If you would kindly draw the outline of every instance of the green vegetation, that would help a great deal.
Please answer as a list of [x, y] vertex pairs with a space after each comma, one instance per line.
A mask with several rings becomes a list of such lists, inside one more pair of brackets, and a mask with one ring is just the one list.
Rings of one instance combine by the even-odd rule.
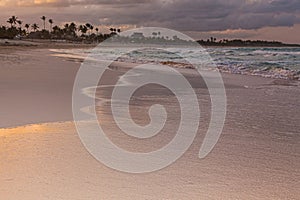
[[[71, 23], [67, 23], [62, 27], [56, 26], [58, 25], [53, 26], [54, 20], [49, 18], [47, 22], [47, 16], [42, 16], [41, 18], [43, 25], [42, 31], [37, 23], [31, 24], [25, 24], [23, 30], [23, 21], [16, 16], [12, 16], [7, 20], [8, 26], [0, 26], [0, 39], [38, 39], [61, 40], [90, 43], [101, 42], [113, 36], [118, 35], [121, 31], [121, 29], [113, 28], [109, 28], [110, 34], [102, 34], [97, 26], [96, 29], [92, 24], [88, 23], [78, 25], [73, 22]], [[255, 41], [247, 40], [240, 40], [236, 39], [232, 40], [224, 39], [218, 41], [216, 38], [212, 37], [206, 40], [201, 40], [197, 41], [200, 45], [207, 46], [215, 46], [250, 47], [256, 47], [260, 46], [275, 47], [287, 46], [294, 47], [300, 47], [298, 44], [286, 44], [276, 41], [263, 41], [259, 40]], [[186, 41], [181, 39], [176, 36], [170, 37], [166, 36], [162, 36], [160, 32], [153, 32], [151, 36], [146, 37], [141, 33], [135, 33], [129, 37], [117, 37], [113, 39], [114, 42], [131, 43], [139, 43], [162, 44], [194, 44], [194, 41]], [[49, 28], [47, 31], [47, 23], [49, 23]]]
[[275, 41], [270, 41], [254, 40], [256, 41], [250, 40], [244, 40], [236, 39], [232, 40], [224, 39], [217, 41], [217, 39], [212, 37], [211, 38], [205, 41], [206, 40], [200, 40], [197, 42], [201, 45], [206, 46], [216, 46], [227, 47], [225, 46], [234, 47], [258, 47], [262, 46], [267, 47], [300, 47], [300, 45], [298, 44], [286, 44], [281, 42]]
[[[99, 28], [94, 28], [94, 26], [89, 23], [78, 25], [73, 22], [69, 24], [69, 22], [62, 27], [56, 26], [58, 25], [53, 26], [55, 20], [51, 19], [47, 20], [47, 16], [42, 16], [41, 19], [43, 24], [43, 28], [41, 31], [38, 23], [30, 24], [26, 24], [22, 27], [23, 22], [16, 16], [12, 16], [7, 20], [8, 26], [0, 26], [0, 39], [39, 39], [60, 40], [64, 40], [90, 43], [103, 41], [108, 38], [121, 32], [121, 29], [111, 28], [110, 29], [111, 32], [108, 34], [103, 34], [99, 32]], [[49, 24], [49, 30], [47, 30], [47, 21]]]

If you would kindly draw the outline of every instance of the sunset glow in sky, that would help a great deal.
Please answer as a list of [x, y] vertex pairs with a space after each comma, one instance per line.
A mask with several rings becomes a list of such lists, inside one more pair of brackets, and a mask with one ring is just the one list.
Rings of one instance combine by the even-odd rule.
[[38, 23], [41, 27], [42, 23], [40, 17], [44, 15], [54, 20], [55, 24], [60, 25], [66, 22], [84, 23], [88, 22], [100, 27], [104, 32], [109, 26], [120, 27], [123, 29], [145, 26], [154, 26], [174, 29], [188, 34], [196, 39], [205, 39], [211, 36], [219, 38], [230, 38], [276, 40], [292, 43], [300, 43], [300, 0], [192, 0], [0, 0], [0, 24], [7, 25], [6, 21], [11, 15], [16, 15], [26, 23]]

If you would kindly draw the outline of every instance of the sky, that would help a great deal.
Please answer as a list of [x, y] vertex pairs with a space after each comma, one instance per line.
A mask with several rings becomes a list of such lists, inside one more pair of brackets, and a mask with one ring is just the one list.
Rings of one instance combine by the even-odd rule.
[[26, 23], [37, 23], [42, 27], [42, 22], [39, 18], [43, 15], [54, 20], [56, 26], [68, 22], [84, 23], [88, 22], [100, 27], [103, 33], [111, 26], [124, 30], [136, 27], [145, 27], [150, 26], [168, 28], [183, 32], [196, 39], [206, 39], [212, 36], [219, 39], [226, 38], [273, 40], [277, 40], [289, 43], [300, 43], [300, 0], [0, 0], [0, 24], [7, 25], [6, 21], [10, 16], [15, 15]]

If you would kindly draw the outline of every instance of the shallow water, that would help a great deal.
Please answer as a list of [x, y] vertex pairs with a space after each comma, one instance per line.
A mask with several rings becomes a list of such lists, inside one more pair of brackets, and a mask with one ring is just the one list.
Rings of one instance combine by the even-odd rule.
[[[0, 129], [0, 193], [1, 199], [104, 199], [228, 199], [299, 199], [300, 193], [296, 186], [300, 176], [300, 159], [299, 88], [298, 83], [284, 80], [275, 80], [258, 77], [223, 74], [228, 100], [228, 111], [225, 125], [220, 140], [207, 158], [200, 160], [198, 157], [199, 149], [206, 133], [210, 116], [210, 100], [205, 84], [194, 75], [190, 75], [189, 80], [199, 98], [201, 114], [199, 130], [193, 143], [185, 154], [169, 167], [154, 173], [136, 175], [119, 172], [111, 169], [94, 159], [84, 147], [80, 141], [73, 122], [50, 123], [54, 121], [72, 121], [71, 103], [72, 87], [79, 64], [72, 62], [66, 62], [58, 58], [48, 57], [48, 51], [29, 51], [30, 56], [20, 65], [5, 64], [1, 69], [1, 122], [4, 127], [19, 124], [34, 124], [10, 129]], [[113, 87], [100, 87], [97, 91], [97, 115], [101, 125], [113, 143], [126, 150], [134, 152], [148, 152], [156, 150], [167, 144], [173, 139], [180, 120], [180, 108], [176, 98], [161, 87], [151, 85], [142, 88], [134, 94], [130, 106], [132, 118], [139, 125], [149, 125], [149, 106], [158, 103], [164, 105], [168, 114], [168, 120], [163, 130], [155, 137], [143, 140], [126, 135], [117, 127], [111, 114], [109, 102], [98, 102], [103, 99], [107, 99]], [[118, 75], [123, 73], [122, 68], [107, 71], [107, 86], [117, 81]], [[94, 88], [88, 88], [85, 94], [90, 94]], [[90, 129], [90, 124], [82, 124]], [[49, 122], [45, 124], [38, 123]]]
[[[209, 48], [205, 49], [200, 47], [184, 48], [166, 48], [162, 50], [154, 49], [114, 48], [102, 47], [94, 51], [92, 57], [101, 60], [115, 60], [133, 63], [166, 63], [172, 66], [185, 68], [190, 66], [186, 64], [192, 63], [194, 68], [203, 68], [204, 64], [210, 68], [214, 69], [217, 68], [221, 71], [239, 74], [257, 75], [265, 77], [300, 80], [300, 48], [286, 47], [275, 48], [260, 47], [220, 48]], [[54, 49], [52, 51], [58, 53], [55, 55], [60, 56], [74, 58], [74, 57], [83, 59], [91, 55], [92, 50], [82, 49], [62, 49], [58, 50]]]

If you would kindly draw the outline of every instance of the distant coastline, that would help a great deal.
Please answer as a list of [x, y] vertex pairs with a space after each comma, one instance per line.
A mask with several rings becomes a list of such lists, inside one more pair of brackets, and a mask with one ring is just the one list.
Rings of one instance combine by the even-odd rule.
[[253, 40], [246, 40], [236, 39], [230, 40], [224, 39], [217, 41], [216, 38], [212, 38], [205, 41], [206, 40], [199, 40], [197, 41], [200, 45], [205, 46], [225, 47], [300, 47], [300, 44], [290, 44], [284, 43], [277, 41], [273, 41]]
[[[36, 47], [40, 48], [55, 47], [59, 47], [63, 48], [65, 47], [69, 48], [87, 47], [93, 47], [102, 42], [81, 41], [71, 40], [66, 40], [60, 39], [62, 40], [40, 39], [27, 39], [29, 38], [15, 39], [17, 38], [12, 39], [0, 38], [0, 46], [9, 46]], [[240, 40], [234, 39], [236, 40], [230, 40], [226, 43], [220, 42], [212, 42], [208, 41], [198, 40], [197, 43], [204, 47], [213, 48], [213, 47], [218, 48], [224, 48], [229, 47], [227, 48], [233, 47], [231, 48], [240, 47], [240, 48], [247, 47], [263, 47], [261, 48], [268, 47], [273, 48], [284, 47], [291, 47], [300, 48], [300, 44], [288, 44], [276, 41], [264, 41], [256, 40], [258, 41], [244, 40]], [[151, 44], [155, 45], [160, 43], [170, 45], [184, 45], [185, 42], [165, 41], [160, 39], [158, 40], [148, 40], [143, 41], [142, 40], [136, 41], [133, 40], [127, 43], [138, 44]], [[119, 44], [125, 43], [123, 38], [119, 37], [120, 38], [116, 40], [121, 40]], [[118, 41], [114, 41], [115, 44], [118, 44]], [[191, 42], [187, 42], [187, 44], [193, 44]], [[125, 40], [129, 40], [127, 37]]]
[[[146, 36], [142, 33], [136, 32], [129, 36], [123, 36], [119, 34], [123, 31], [119, 28], [112, 27], [107, 31], [110, 33], [101, 33], [103, 30], [98, 26], [90, 24], [92, 23], [76, 24], [75, 22], [67, 23], [60, 27], [61, 26], [54, 25], [54, 20], [43, 16], [40, 19], [43, 24], [41, 31], [38, 23], [30, 24], [26, 24], [16, 16], [13, 16], [7, 19], [8, 26], [0, 26], [0, 39], [9, 39], [15, 41], [31, 41], [38, 40], [39, 42], [43, 41], [47, 41], [55, 43], [92, 44], [97, 44], [113, 37], [112, 42], [118, 44], [141, 44], [186, 45], [195, 45], [195, 41], [190, 41], [184, 40], [175, 35], [173, 36], [165, 36], [159, 32], [153, 32], [150, 36]], [[210, 47], [214, 46], [215, 47], [300, 47], [300, 44], [287, 44], [277, 41], [250, 40], [232, 39], [233, 40], [225, 39], [216, 40], [218, 38], [211, 37], [206, 40], [199, 40], [197, 41], [200, 45]], [[22, 44], [19, 42], [0, 42], [0, 46], [9, 45]]]

